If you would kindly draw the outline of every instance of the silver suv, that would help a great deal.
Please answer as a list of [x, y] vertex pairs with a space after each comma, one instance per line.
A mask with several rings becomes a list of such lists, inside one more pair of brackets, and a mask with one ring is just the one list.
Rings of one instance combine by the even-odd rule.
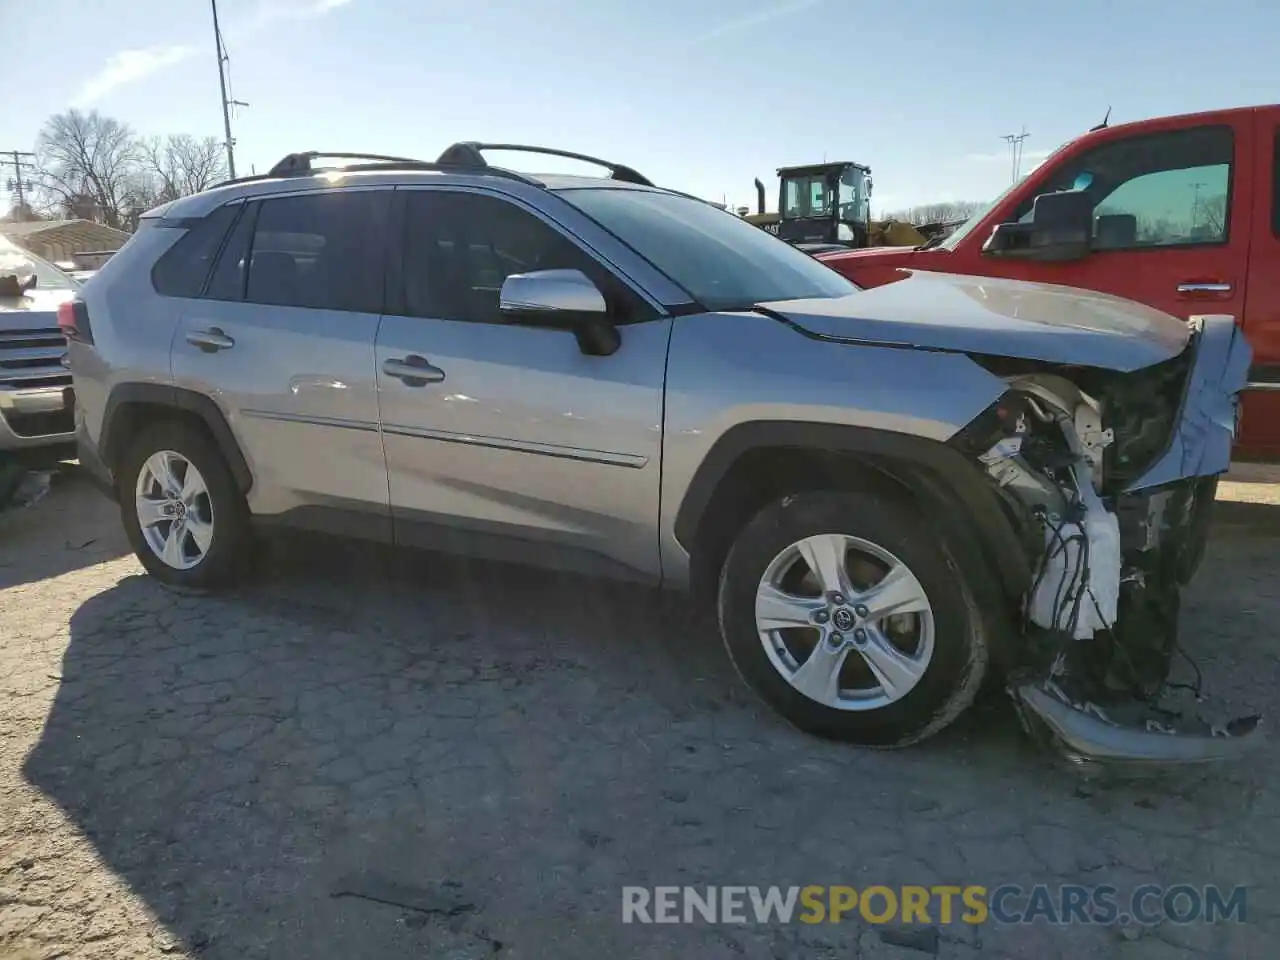
[[[378, 156], [289, 155], [267, 175], [239, 180], [151, 211], [132, 240], [84, 287], [69, 333], [81, 458], [114, 497], [141, 564], [165, 584], [204, 589], [229, 582], [249, 565], [255, 529], [280, 524], [642, 581], [715, 597], [725, 647], [746, 682], [792, 723], [815, 734], [882, 746], [911, 744], [943, 728], [966, 708], [989, 673], [1006, 678], [1024, 723], [1078, 760], [1202, 760], [1233, 754], [1253, 739], [1256, 717], [1213, 729], [1182, 729], [1138, 714], [1163, 688], [1175, 648], [1178, 593], [1199, 562], [1218, 475], [1227, 467], [1250, 351], [1229, 316], [1185, 322], [1128, 301], [1060, 287], [925, 273], [867, 292], [767, 232], [695, 198], [655, 187], [632, 168], [558, 151], [462, 142], [433, 163]], [[490, 148], [576, 157], [603, 165], [607, 178], [524, 175], [486, 163]]]

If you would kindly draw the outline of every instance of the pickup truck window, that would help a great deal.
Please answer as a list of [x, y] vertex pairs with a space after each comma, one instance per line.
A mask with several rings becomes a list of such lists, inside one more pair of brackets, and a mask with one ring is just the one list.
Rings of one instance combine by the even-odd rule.
[[[1190, 129], [1132, 137], [1107, 143], [1088, 151], [1053, 172], [1040, 193], [1082, 188], [1094, 201], [1095, 223], [1094, 249], [1116, 250], [1226, 243], [1229, 231], [1229, 206], [1234, 140], [1233, 131], [1227, 126], [1205, 126]], [[1029, 219], [1031, 212], [1030, 198], [1016, 213], [1019, 220]]]

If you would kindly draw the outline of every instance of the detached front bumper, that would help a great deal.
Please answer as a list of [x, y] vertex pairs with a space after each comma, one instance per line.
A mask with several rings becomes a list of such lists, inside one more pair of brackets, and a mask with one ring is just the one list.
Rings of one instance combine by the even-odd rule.
[[1147, 768], [1169, 765], [1205, 764], [1242, 758], [1264, 742], [1260, 716], [1239, 717], [1221, 726], [1200, 724], [1200, 731], [1179, 728], [1154, 720], [1140, 726], [1119, 722], [1103, 709], [1086, 702], [1076, 702], [1049, 680], [1019, 685], [1012, 692], [1024, 727], [1035, 737], [1047, 741], [1071, 763], [1083, 767], [1095, 766]]

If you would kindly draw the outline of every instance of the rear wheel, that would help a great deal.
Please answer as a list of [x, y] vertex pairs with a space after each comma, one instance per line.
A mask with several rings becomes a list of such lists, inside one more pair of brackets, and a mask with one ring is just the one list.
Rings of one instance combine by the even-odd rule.
[[129, 448], [118, 472], [118, 498], [125, 530], [139, 560], [151, 575], [171, 586], [205, 589], [230, 583], [247, 558], [250, 535], [247, 506], [222, 455], [213, 442], [200, 431], [178, 422], [166, 422], [144, 429]]
[[731, 658], [748, 685], [795, 726], [817, 735], [875, 746], [900, 746], [916, 742], [945, 727], [971, 703], [985, 675], [988, 656], [981, 618], [943, 541], [906, 503], [873, 493], [815, 492], [787, 496], [765, 508], [740, 531], [722, 570], [719, 594], [720, 629]]

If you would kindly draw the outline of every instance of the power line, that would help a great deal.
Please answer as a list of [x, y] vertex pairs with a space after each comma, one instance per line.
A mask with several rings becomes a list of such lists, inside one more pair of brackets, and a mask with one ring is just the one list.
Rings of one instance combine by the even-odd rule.
[[234, 140], [231, 129], [231, 108], [235, 106], [248, 106], [246, 102], [235, 100], [229, 93], [229, 57], [220, 30], [216, 0], [210, 0], [212, 13], [221, 96], [221, 104], [224, 121], [225, 143], [229, 175], [233, 180], [236, 176], [234, 153]]
[[1023, 153], [1023, 143], [1029, 135], [1024, 124], [1021, 133], [1004, 135], [1000, 138], [1010, 144], [1011, 152], [1011, 164], [1012, 182], [1016, 183], [1019, 177]]
[[30, 161], [35, 159], [35, 154], [30, 152], [14, 150], [3, 152], [6, 163], [11, 163], [13, 170], [13, 178], [6, 182], [7, 189], [16, 195], [17, 208], [20, 213], [24, 213], [27, 209], [23, 172], [27, 170], [34, 170], [34, 164]]

